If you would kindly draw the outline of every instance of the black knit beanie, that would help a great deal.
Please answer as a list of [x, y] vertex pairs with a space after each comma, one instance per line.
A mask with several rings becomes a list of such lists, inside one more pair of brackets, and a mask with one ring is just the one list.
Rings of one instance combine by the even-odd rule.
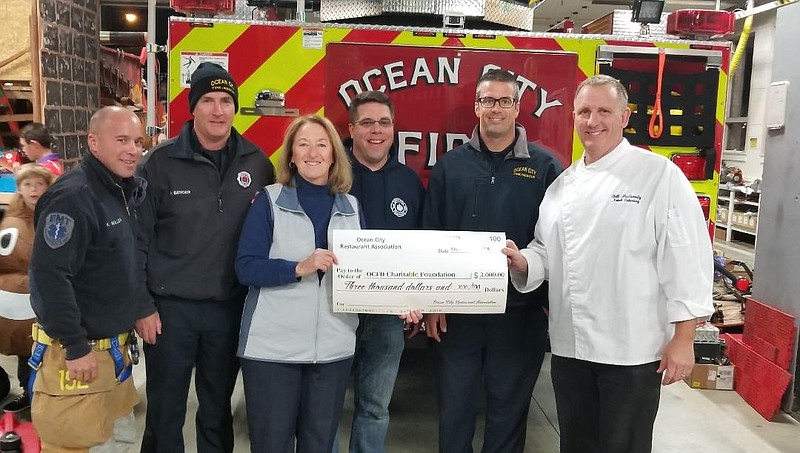
[[232, 77], [224, 68], [217, 64], [208, 62], [205, 62], [200, 64], [192, 74], [190, 83], [189, 98], [189, 105], [190, 113], [192, 113], [197, 103], [204, 94], [211, 92], [224, 92], [229, 94], [233, 99], [235, 107], [235, 112], [238, 112], [239, 105], [238, 100], [238, 89]]

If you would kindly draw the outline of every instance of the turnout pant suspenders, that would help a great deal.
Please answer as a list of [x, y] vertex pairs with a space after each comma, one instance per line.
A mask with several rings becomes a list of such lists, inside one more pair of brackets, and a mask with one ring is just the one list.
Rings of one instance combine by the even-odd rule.
[[[139, 362], [139, 356], [138, 343], [134, 333], [130, 332], [129, 334], [119, 335], [105, 339], [92, 341], [93, 347], [102, 351], [107, 349], [113, 360], [115, 371], [115, 377], [118, 383], [122, 383], [132, 376], [132, 366]], [[33, 332], [34, 348], [28, 363], [32, 370], [27, 385], [29, 399], [32, 401], [34, 393], [33, 390], [35, 379], [42, 362], [46, 349], [52, 344], [52, 340], [37, 324], [33, 324]], [[123, 354], [120, 350], [120, 337], [124, 338], [124, 342], [129, 348], [128, 352], [130, 361], [126, 367]]]
[[27, 385], [28, 395], [29, 401], [32, 402], [33, 396], [33, 389], [36, 376], [40, 367], [45, 352], [48, 346], [37, 341], [34, 344], [34, 348], [30, 358], [29, 357], [28, 364], [32, 370], [29, 377]]

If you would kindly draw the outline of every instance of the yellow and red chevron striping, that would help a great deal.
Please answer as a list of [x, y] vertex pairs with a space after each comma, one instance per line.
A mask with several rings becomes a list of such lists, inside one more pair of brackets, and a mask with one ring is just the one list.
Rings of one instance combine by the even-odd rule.
[[352, 29], [342, 38], [341, 42], [363, 42], [381, 44], [389, 44], [394, 42], [401, 33], [400, 31], [388, 30], [372, 30]]
[[[295, 83], [285, 92], [286, 99], [291, 99], [292, 107], [299, 109], [301, 115], [308, 114], [323, 113], [323, 88], [325, 59], [323, 57]], [[242, 134], [249, 138], [258, 138], [266, 153], [273, 158], [277, 156], [283, 141], [283, 133], [293, 118], [283, 117], [260, 117]], [[339, 40], [345, 42], [362, 42], [366, 39], [370, 39], [372, 43], [392, 43], [400, 33], [396, 31], [352, 30], [342, 29], [342, 33], [347, 33]]]
[[[292, 99], [292, 107], [299, 109], [301, 115], [318, 113], [322, 108], [324, 66], [323, 62], [318, 62], [313, 68], [305, 73], [300, 80], [291, 87], [285, 94], [286, 98]], [[246, 131], [242, 131], [244, 136], [251, 140], [261, 143], [267, 155], [271, 157], [276, 156], [281, 147], [284, 133], [289, 123], [295, 118], [289, 117], [256, 117], [258, 118]]]
[[442, 44], [443, 47], [465, 47], [465, 46], [461, 40], [461, 39], [453, 37], [448, 37]]
[[178, 43], [184, 39], [186, 35], [190, 33], [193, 28], [191, 24], [187, 22], [171, 22], [169, 29], [169, 40], [172, 45], [169, 47], [173, 48], [174, 44]]
[[235, 81], [241, 85], [268, 59], [284, 45], [297, 31], [297, 27], [274, 27], [267, 36], [257, 27], [251, 26], [224, 50], [231, 56], [249, 56], [249, 58], [229, 58], [229, 71]]

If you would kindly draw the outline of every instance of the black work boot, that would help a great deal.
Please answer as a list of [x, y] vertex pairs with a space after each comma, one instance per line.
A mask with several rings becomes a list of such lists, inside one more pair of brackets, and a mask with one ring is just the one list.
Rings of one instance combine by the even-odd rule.
[[16, 413], [28, 409], [30, 406], [30, 399], [28, 398], [27, 391], [8, 403], [3, 407], [3, 411], [6, 412]]

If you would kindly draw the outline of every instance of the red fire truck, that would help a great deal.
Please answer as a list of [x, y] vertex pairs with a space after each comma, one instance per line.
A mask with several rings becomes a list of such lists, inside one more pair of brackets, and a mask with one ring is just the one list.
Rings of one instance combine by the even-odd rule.
[[[399, 158], [426, 179], [429, 171], [443, 153], [465, 141], [477, 122], [473, 112], [476, 79], [489, 68], [504, 68], [515, 74], [521, 90], [519, 122], [528, 130], [528, 136], [556, 154], [565, 166], [581, 155], [582, 148], [573, 131], [572, 108], [575, 89], [584, 78], [600, 73], [617, 77], [628, 87], [632, 116], [625, 134], [630, 142], [671, 158], [690, 178], [707, 217], [715, 210], [722, 146], [725, 98], [731, 50], [728, 42], [686, 41], [663, 36], [655, 39], [616, 35], [537, 33], [532, 32], [308, 22], [186, 18], [172, 17], [169, 28], [169, 133], [174, 136], [188, 118], [188, 81], [192, 70], [202, 61], [214, 61], [227, 68], [239, 85], [240, 111], [233, 122], [235, 128], [274, 159], [279, 154], [284, 130], [295, 115], [322, 114], [333, 120], [344, 137], [347, 133], [347, 108], [351, 99], [362, 90], [383, 90], [396, 104], [396, 129]], [[709, 219], [709, 231], [713, 233], [713, 219]]]

